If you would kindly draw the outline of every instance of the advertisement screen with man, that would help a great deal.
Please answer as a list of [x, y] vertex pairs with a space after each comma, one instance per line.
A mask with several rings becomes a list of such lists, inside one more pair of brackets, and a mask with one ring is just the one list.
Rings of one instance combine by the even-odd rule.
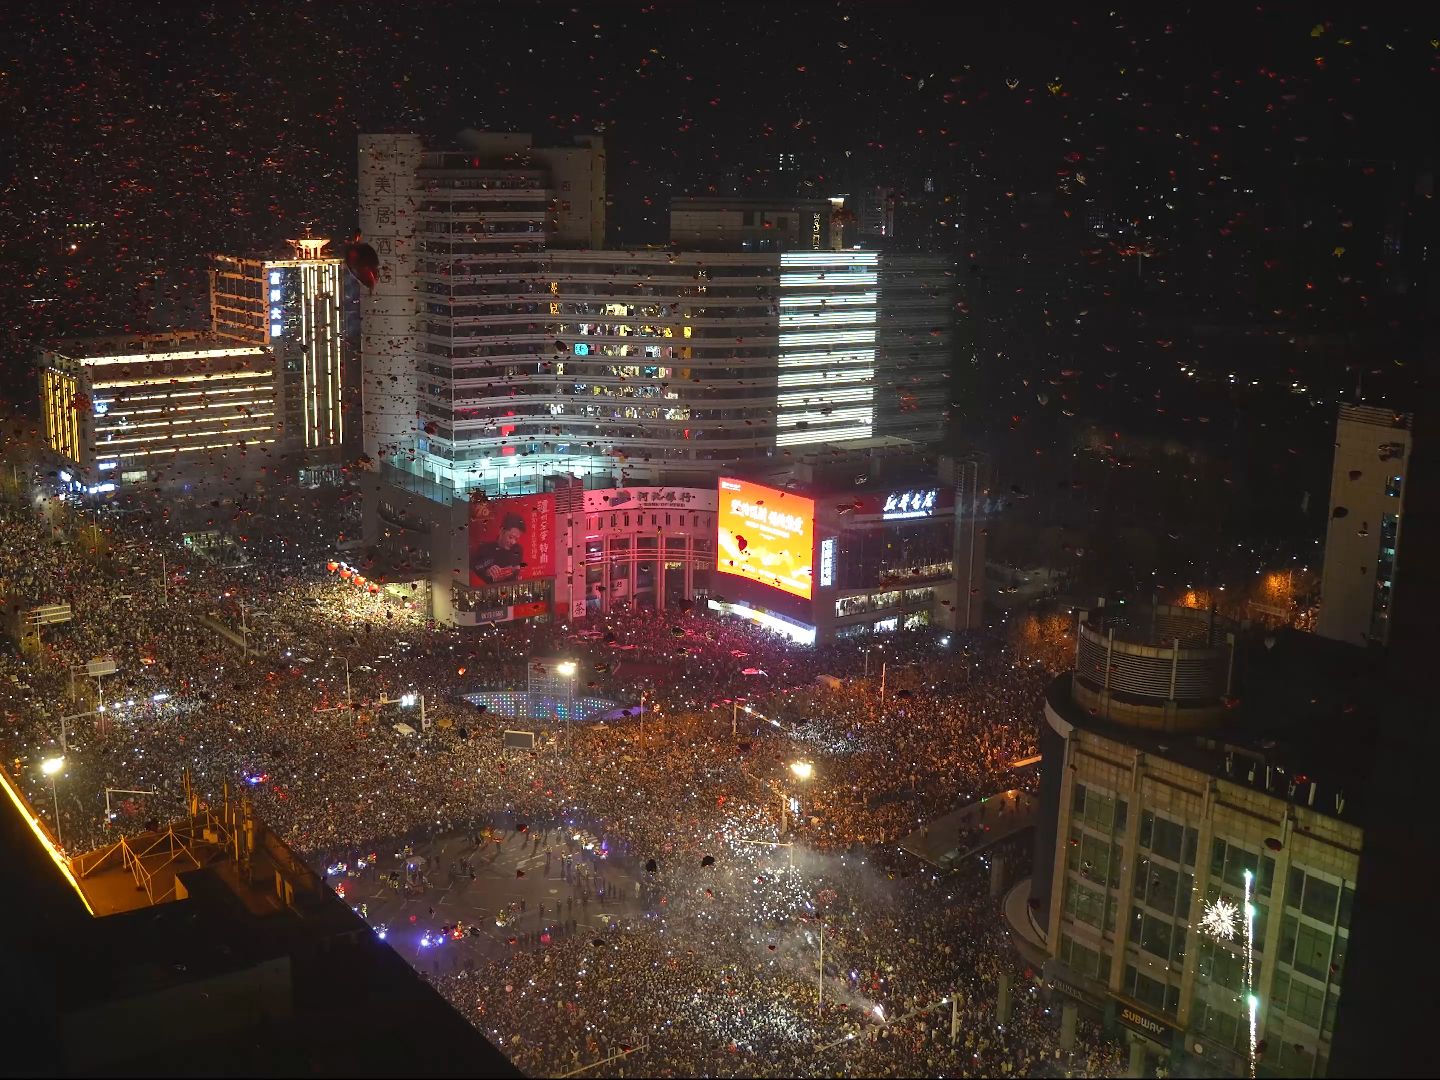
[[805, 599], [812, 597], [814, 500], [769, 487], [737, 479], [720, 478], [717, 530], [717, 568], [720, 572], [748, 578]]
[[470, 586], [476, 587], [548, 577], [554, 575], [554, 535], [555, 503], [554, 494], [546, 493], [490, 500], [471, 500], [469, 521], [469, 552]]

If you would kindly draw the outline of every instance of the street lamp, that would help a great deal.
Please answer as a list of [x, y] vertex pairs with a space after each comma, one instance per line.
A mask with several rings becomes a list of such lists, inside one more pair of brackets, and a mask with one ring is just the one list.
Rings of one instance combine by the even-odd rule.
[[[782, 839], [786, 835], [788, 822], [787, 818], [788, 798], [782, 784], [778, 782], [773, 782], [775, 791], [780, 797], [780, 834]], [[789, 764], [789, 770], [796, 779], [802, 781], [809, 780], [813, 775], [814, 769], [813, 764], [807, 761], [796, 761]]]
[[566, 711], [565, 716], [567, 736], [573, 727], [574, 713], [575, 680], [578, 672], [578, 664], [572, 660], [565, 660], [557, 664], [555, 668], [557, 674], [566, 679]]
[[57, 777], [65, 765], [65, 756], [57, 756], [43, 761], [40, 766], [42, 773], [50, 777], [52, 788], [52, 798], [54, 802], [56, 838], [58, 846], [63, 847], [63, 839], [61, 831], [60, 813], [58, 803]]

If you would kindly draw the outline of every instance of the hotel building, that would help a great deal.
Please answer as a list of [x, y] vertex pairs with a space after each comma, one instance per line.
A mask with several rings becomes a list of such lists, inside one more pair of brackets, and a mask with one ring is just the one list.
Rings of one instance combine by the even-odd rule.
[[286, 446], [315, 454], [340, 447], [349, 436], [347, 408], [358, 403], [352, 372], [347, 378], [348, 351], [343, 333], [347, 275], [342, 259], [323, 254], [328, 241], [306, 238], [291, 241], [293, 253], [288, 257], [213, 255], [210, 263], [212, 333], [219, 339], [266, 347], [276, 357], [283, 406], [278, 427]]

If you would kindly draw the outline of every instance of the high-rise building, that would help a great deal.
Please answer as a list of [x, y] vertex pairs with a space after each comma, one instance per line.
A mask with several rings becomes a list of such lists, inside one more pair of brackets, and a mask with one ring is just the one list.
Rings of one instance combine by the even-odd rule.
[[1342, 404], [1339, 411], [1317, 633], [1353, 644], [1389, 644], [1391, 611], [1397, 579], [1406, 468], [1411, 444], [1412, 415], [1374, 406]]
[[[449, 361], [486, 354], [524, 364], [525, 353], [453, 343], [484, 328], [491, 337], [504, 326], [476, 308], [492, 297], [511, 301], [510, 323], [537, 323], [525, 306], [539, 264], [519, 257], [540, 254], [550, 244], [597, 248], [604, 243], [605, 153], [599, 136], [581, 137], [573, 147], [535, 147], [529, 135], [465, 131], [451, 147], [432, 147], [419, 135], [361, 135], [359, 151], [360, 222], [363, 235], [380, 256], [380, 282], [362, 306], [362, 367], [365, 453], [376, 461], [429, 454], [416, 443], [437, 413], [449, 423], [453, 415], [453, 398], [428, 388], [439, 384], [416, 378], [423, 367], [449, 367]], [[488, 261], [500, 253], [513, 257], [507, 265]]]
[[193, 331], [151, 335], [128, 335], [59, 341], [40, 351], [37, 362], [42, 416], [47, 443], [65, 473], [61, 480], [89, 493], [112, 493], [123, 485], [167, 482], [204, 476], [218, 480], [223, 472], [258, 470], [266, 455], [249, 453], [277, 443], [279, 390], [274, 357], [264, 344], [246, 344]]
[[1132, 1075], [1147, 1074], [1145, 1058], [1158, 1058], [1191, 1075], [1325, 1076], [1347, 973], [1350, 932], [1367, 833], [1364, 790], [1371, 763], [1354, 743], [1353, 731], [1369, 729], [1379, 711], [1371, 663], [1363, 650], [1292, 631], [1250, 634], [1209, 612], [1161, 606], [1136, 612], [1101, 607], [1094, 622], [1080, 614], [1075, 671], [1058, 678], [1045, 694], [1041, 802], [1028, 920], [1050, 954], [1045, 980], [1065, 1012], [1087, 1011], [1129, 1035]]
[[353, 394], [352, 380], [346, 377], [348, 357], [343, 328], [346, 283], [349, 278], [342, 259], [323, 254], [328, 241], [308, 237], [291, 241], [293, 253], [288, 257], [212, 255], [210, 269], [212, 330], [216, 337], [270, 348], [277, 360], [283, 402], [280, 429], [285, 442], [308, 452], [340, 447], [347, 437], [347, 394]]

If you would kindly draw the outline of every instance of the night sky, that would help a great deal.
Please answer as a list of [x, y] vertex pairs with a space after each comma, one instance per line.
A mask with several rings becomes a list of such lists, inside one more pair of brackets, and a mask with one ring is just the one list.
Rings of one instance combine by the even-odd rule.
[[[1298, 491], [1324, 482], [1335, 400], [1360, 388], [1372, 403], [1404, 401], [1417, 379], [1432, 237], [1440, 26], [1406, 25], [1399, 10], [1372, 21], [1360, 5], [1158, 6], [1162, 11], [1023, 5], [945, 5], [978, 13], [940, 16], [935, 5], [626, 4], [257, 2], [132, 4], [13, 0], [0, 11], [0, 255], [8, 281], [0, 301], [7, 366], [21, 374], [33, 343], [49, 335], [204, 325], [206, 252], [273, 248], [304, 225], [338, 238], [354, 230], [356, 132], [404, 129], [446, 138], [462, 127], [533, 132], [540, 142], [601, 130], [609, 147], [610, 244], [664, 243], [672, 194], [779, 192], [820, 196], [889, 184], [932, 244], [954, 252], [963, 282], [954, 410], [957, 431], [996, 450], [1007, 487], [1067, 481], [1050, 460], [1090, 432], [1203, 445]], [[776, 173], [780, 153], [795, 154], [796, 172]]]

